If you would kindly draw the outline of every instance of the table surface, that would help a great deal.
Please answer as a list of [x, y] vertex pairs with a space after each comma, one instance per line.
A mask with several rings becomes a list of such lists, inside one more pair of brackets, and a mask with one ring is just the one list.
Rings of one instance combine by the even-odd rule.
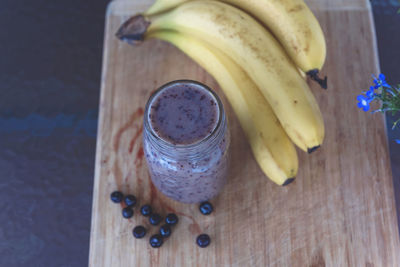
[[[103, 0], [91, 1], [58, 1], [40, 0], [34, 1], [22, 0], [18, 1], [4, 0], [0, 12], [0, 22], [3, 26], [0, 30], [1, 59], [0, 64], [0, 79], [2, 86], [0, 97], [0, 194], [1, 198], [0, 229], [0, 266], [85, 266], [88, 259], [91, 209], [99, 95], [105, 10], [107, 1]], [[400, 83], [400, 69], [395, 64], [400, 61], [400, 15], [395, 14], [400, 6], [394, 1], [386, 0], [372, 1], [377, 32], [378, 46], [382, 72], [386, 74], [390, 83]], [[394, 138], [400, 138], [400, 130], [393, 131], [389, 129], [388, 133], [395, 191], [398, 209], [400, 205], [400, 145], [395, 145]], [[393, 118], [388, 117], [388, 126]]]

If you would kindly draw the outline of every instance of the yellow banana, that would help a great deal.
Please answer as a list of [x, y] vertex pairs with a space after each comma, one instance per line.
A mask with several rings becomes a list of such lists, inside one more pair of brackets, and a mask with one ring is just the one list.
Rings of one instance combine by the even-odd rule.
[[[209, 43], [230, 56], [238, 65], [242, 67], [259, 88], [268, 101], [283, 127], [293, 142], [303, 150], [311, 152], [322, 143], [324, 136], [324, 126], [322, 116], [317, 103], [308, 86], [293, 63], [287, 56], [280, 45], [270, 33], [249, 15], [236, 8], [221, 2], [204, 0], [187, 2], [168, 12], [146, 18], [140, 15], [132, 18], [122, 25], [117, 35], [120, 39], [138, 39], [143, 38], [143, 33], [164, 30], [173, 30], [190, 35]], [[144, 29], [136, 26], [145, 25]]]
[[153, 4], [153, 5], [148, 8], [144, 13], [146, 15], [153, 15], [155, 14], [164, 12], [177, 6], [185, 2], [189, 1], [191, 0], [156, 0]]
[[235, 112], [250, 144], [253, 153], [256, 160], [263, 171], [270, 179], [279, 185], [286, 185], [293, 181], [298, 169], [298, 160], [295, 148], [284, 131], [269, 105], [257, 87], [243, 70], [226, 55], [216, 49], [208, 44], [184, 34], [170, 31], [158, 31], [150, 34], [145, 38], [157, 38], [171, 43], [176, 46], [198, 63], [215, 78], [221, 87]]
[[[302, 71], [309, 74], [313, 78], [318, 80], [316, 75], [323, 66], [326, 56], [326, 44], [323, 32], [316, 18], [312, 12], [302, 0], [218, 0], [237, 7], [247, 12], [256, 18], [268, 28], [275, 36], [285, 49], [291, 58]], [[146, 12], [147, 15], [163, 12], [191, 0], [157, 0]], [[326, 87], [326, 80], [320, 80], [321, 86]]]

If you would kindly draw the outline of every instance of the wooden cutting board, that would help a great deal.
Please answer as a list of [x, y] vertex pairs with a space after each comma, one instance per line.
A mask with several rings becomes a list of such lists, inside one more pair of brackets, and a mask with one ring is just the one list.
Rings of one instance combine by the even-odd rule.
[[[214, 79], [176, 48], [164, 42], [152, 40], [134, 48], [117, 40], [114, 35], [120, 24], [132, 14], [143, 10], [151, 4], [151, 0], [124, 1], [118, 0], [111, 3], [107, 12], [95, 178], [89, 266], [400, 266], [400, 248], [393, 189], [383, 117], [379, 114], [371, 115], [357, 109], [356, 96], [372, 83], [371, 74], [379, 73], [374, 29], [370, 7], [367, 1], [347, 1], [321, 0], [307, 1], [315, 12], [325, 32], [328, 46], [328, 57], [323, 72], [329, 76], [329, 88], [326, 92], [310, 82], [312, 89], [321, 107], [326, 127], [326, 137], [323, 146], [311, 155], [299, 151], [300, 168], [296, 181], [287, 187], [276, 186], [264, 176], [254, 160], [237, 120]], [[177, 79], [196, 79], [214, 88], [223, 99], [229, 120], [232, 137], [232, 167], [228, 183], [218, 197], [212, 200], [216, 211], [210, 216], [201, 216], [197, 206], [178, 203], [166, 198], [151, 184], [143, 155], [141, 140], [143, 111], [145, 103], [151, 92], [164, 83]], [[151, 249], [147, 238], [137, 241], [132, 235], [133, 227], [140, 224], [149, 225], [136, 209], [133, 219], [122, 219], [121, 205], [110, 203], [109, 194], [116, 189], [137, 195], [141, 204], [150, 203], [160, 213], [176, 212], [181, 220], [171, 236], [160, 249]], [[213, 240], [209, 248], [201, 249], [195, 243], [195, 237], [201, 233], [208, 233]], [[158, 228], [152, 227], [149, 233], [155, 233]]]

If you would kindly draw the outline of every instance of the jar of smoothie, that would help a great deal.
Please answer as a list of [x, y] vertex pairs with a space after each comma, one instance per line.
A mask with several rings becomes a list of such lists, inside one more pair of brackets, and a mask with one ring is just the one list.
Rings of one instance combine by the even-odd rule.
[[222, 188], [226, 181], [228, 172], [230, 136], [227, 126], [227, 121], [222, 103], [216, 94], [209, 88], [201, 83], [189, 80], [178, 80], [166, 84], [152, 94], [146, 106], [144, 117], [144, 131], [143, 138], [144, 150], [150, 175], [153, 183], [163, 194], [177, 201], [188, 203], [196, 203], [210, 199], [216, 196]]

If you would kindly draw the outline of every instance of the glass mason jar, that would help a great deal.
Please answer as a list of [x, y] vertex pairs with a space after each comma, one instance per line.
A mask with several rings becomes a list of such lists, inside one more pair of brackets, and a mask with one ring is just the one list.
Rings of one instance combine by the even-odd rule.
[[[147, 103], [144, 115], [144, 127], [143, 140], [145, 156], [152, 181], [157, 188], [165, 195], [175, 200], [186, 203], [196, 203], [210, 199], [216, 196], [226, 182], [229, 162], [230, 135], [227, 126], [227, 121], [222, 103], [216, 94], [208, 87], [200, 83], [189, 80], [178, 80], [166, 84], [153, 93]], [[170, 126], [179, 122], [180, 124], [175, 127]]]

